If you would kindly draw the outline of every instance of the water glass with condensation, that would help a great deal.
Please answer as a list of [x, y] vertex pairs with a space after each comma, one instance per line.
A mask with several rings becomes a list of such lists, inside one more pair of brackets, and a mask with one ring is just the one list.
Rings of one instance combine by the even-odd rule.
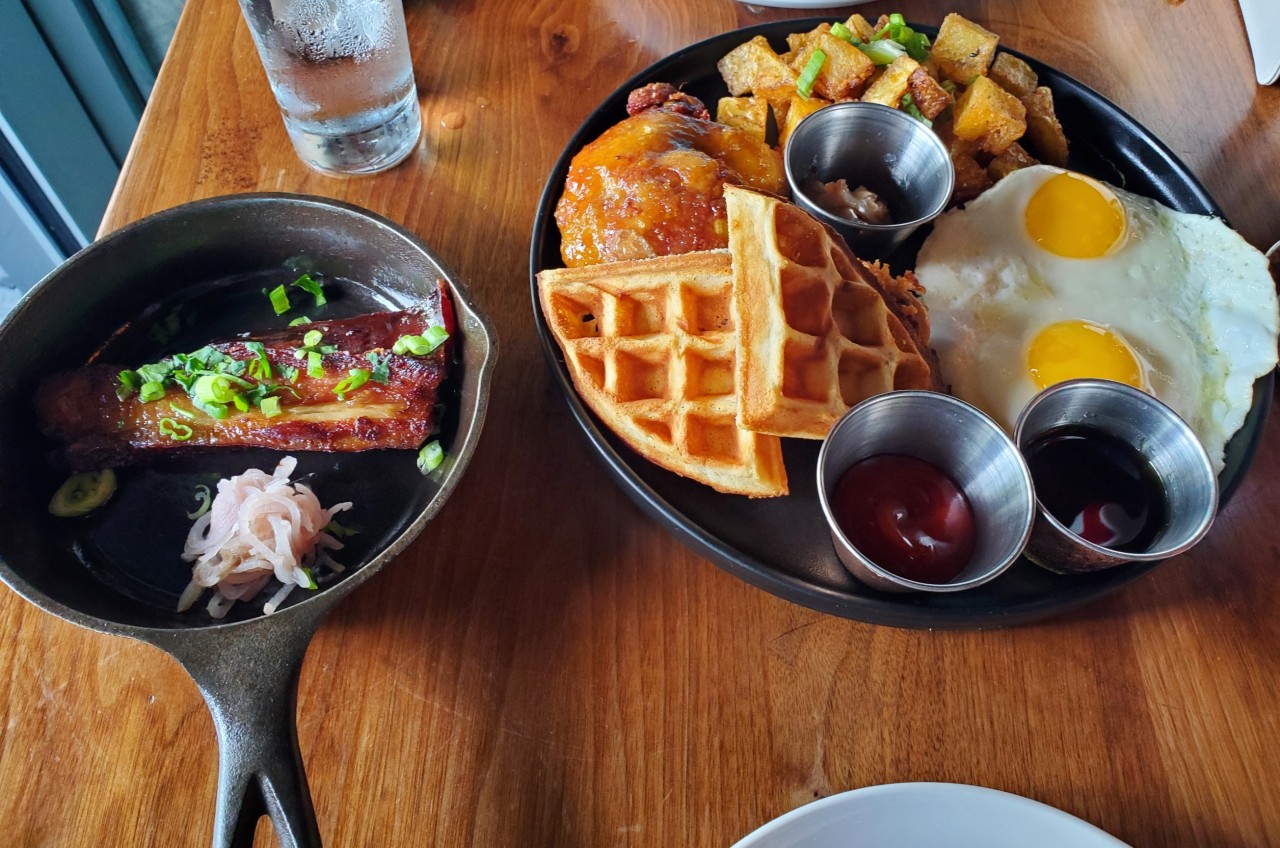
[[302, 161], [321, 171], [342, 174], [374, 173], [397, 164], [415, 148], [422, 128], [401, 0], [239, 0], [258, 50], [292, 142]]

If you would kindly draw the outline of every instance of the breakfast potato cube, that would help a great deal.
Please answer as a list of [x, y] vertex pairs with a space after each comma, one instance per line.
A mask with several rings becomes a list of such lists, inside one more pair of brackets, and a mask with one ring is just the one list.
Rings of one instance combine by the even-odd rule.
[[1046, 87], [1038, 87], [1022, 100], [1027, 110], [1026, 119], [1027, 123], [1026, 138], [1044, 162], [1061, 167], [1066, 167], [1068, 158], [1068, 142], [1054, 111], [1052, 92]]
[[873, 27], [873, 33], [881, 33], [886, 27], [890, 26], [890, 17], [886, 14], [881, 14], [878, 18]]
[[856, 13], [850, 16], [845, 23], [845, 26], [854, 33], [855, 37], [860, 41], [865, 43], [872, 41], [875, 37], [876, 31], [863, 15]]
[[987, 75], [1005, 90], [1022, 100], [1030, 94], [1038, 87], [1038, 76], [1025, 61], [1007, 52], [998, 54]]
[[804, 98], [797, 93], [791, 100], [786, 109], [784, 118], [779, 121], [779, 147], [784, 147], [789, 136], [805, 117], [831, 104], [830, 102], [815, 96]]
[[935, 118], [954, 102], [952, 95], [921, 67], [912, 72], [908, 80], [908, 89], [917, 107], [924, 116], [931, 120]]
[[740, 96], [760, 89], [787, 84], [794, 85], [797, 75], [778, 55], [763, 36], [757, 36], [728, 53], [716, 64], [732, 96]]
[[977, 197], [993, 185], [992, 180], [986, 171], [973, 156], [953, 151], [951, 157], [955, 172], [955, 184], [951, 201], [951, 205], [962, 204]]
[[761, 140], [765, 140], [767, 127], [769, 106], [768, 101], [761, 97], [723, 97], [717, 103], [716, 122], [744, 130]]
[[987, 174], [993, 182], [997, 182], [1011, 172], [1040, 163], [1033, 157], [1018, 143], [1014, 142], [1002, 153], [991, 160], [986, 169]]
[[910, 78], [920, 67], [918, 62], [904, 54], [896, 58], [871, 84], [862, 95], [861, 100], [885, 105], [895, 108], [899, 108], [903, 95], [907, 92]]
[[1015, 141], [1022, 137], [1027, 128], [1026, 107], [1014, 96], [1005, 91], [986, 77], [977, 77], [956, 102], [954, 113], [954, 132], [957, 138], [979, 142], [982, 150], [993, 155], [1001, 154]]
[[945, 17], [933, 44], [930, 58], [942, 76], [956, 83], [967, 85], [976, 77], [985, 76], [993, 61], [998, 39], [995, 34], [955, 13], [951, 13]]
[[815, 38], [820, 34], [830, 30], [830, 24], [823, 22], [812, 30], [804, 33], [798, 33], [788, 34], [786, 38], [789, 50], [787, 56], [789, 65], [798, 71], [800, 69], [795, 67], [795, 58], [803, 51], [812, 45]]
[[808, 46], [799, 51], [791, 67], [798, 73], [802, 72], [815, 50], [821, 49], [827, 58], [814, 83], [813, 92], [829, 100], [853, 99], [863, 88], [869, 78], [875, 73], [876, 67], [873, 61], [853, 45], [825, 31], [814, 33]]
[[773, 111], [776, 123], [780, 129], [783, 125], [792, 99], [798, 97], [796, 86], [792, 82], [758, 89], [755, 93], [759, 97], [764, 99], [769, 104]]

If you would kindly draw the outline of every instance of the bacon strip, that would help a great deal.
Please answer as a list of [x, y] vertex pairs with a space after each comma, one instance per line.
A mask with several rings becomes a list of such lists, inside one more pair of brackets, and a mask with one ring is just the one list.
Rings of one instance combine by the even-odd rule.
[[[260, 447], [290, 451], [358, 451], [383, 448], [411, 449], [420, 446], [434, 429], [438, 389], [447, 372], [448, 343], [425, 357], [390, 354], [389, 381], [385, 386], [371, 380], [340, 401], [332, 390], [356, 368], [371, 370], [367, 352], [388, 353], [400, 335], [422, 335], [432, 323], [421, 311], [399, 311], [308, 324], [250, 339], [262, 343], [275, 375], [272, 381], [296, 390], [277, 392], [283, 414], [269, 418], [254, 408], [242, 413], [233, 408], [222, 421], [197, 410], [180, 387], [170, 387], [163, 398], [143, 404], [136, 393], [120, 401], [116, 393], [121, 365], [96, 364], [52, 376], [37, 391], [36, 408], [43, 433], [66, 444], [67, 462], [78, 471], [139, 462], [150, 456], [211, 447]], [[321, 330], [324, 344], [334, 344], [339, 349], [322, 357], [323, 377], [306, 375], [306, 360], [293, 356], [310, 330]], [[215, 349], [239, 361], [257, 358], [240, 340], [213, 343]], [[191, 427], [192, 436], [179, 442], [159, 431], [163, 417]], [[289, 384], [279, 376], [281, 364], [301, 369], [296, 383]], [[196, 413], [191, 419], [174, 412], [173, 405]], [[451, 313], [445, 308], [446, 329], [453, 332]]]

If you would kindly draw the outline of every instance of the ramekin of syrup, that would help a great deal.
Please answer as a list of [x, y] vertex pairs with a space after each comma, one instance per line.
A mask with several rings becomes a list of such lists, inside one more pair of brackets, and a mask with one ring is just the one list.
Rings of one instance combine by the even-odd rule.
[[830, 430], [818, 460], [818, 493], [838, 558], [855, 578], [879, 590], [949, 592], [972, 588], [996, 578], [1018, 558], [1030, 533], [1035, 514], [1035, 502], [1028, 467], [1011, 439], [986, 415], [962, 401], [943, 394], [920, 391], [900, 391], [878, 395], [854, 407]]
[[1132, 562], [1154, 562], [1184, 552], [1206, 535], [1217, 511], [1218, 487], [1213, 467], [1196, 434], [1173, 410], [1152, 396], [1124, 384], [1103, 380], [1072, 380], [1052, 386], [1033, 398], [1019, 417], [1014, 438], [1026, 458], [1035, 484], [1038, 516], [1026, 550], [1028, 559], [1059, 573], [1083, 573]]

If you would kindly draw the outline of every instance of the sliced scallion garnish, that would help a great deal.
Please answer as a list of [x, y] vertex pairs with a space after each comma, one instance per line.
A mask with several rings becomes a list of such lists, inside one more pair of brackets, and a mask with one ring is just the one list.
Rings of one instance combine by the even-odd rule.
[[194, 400], [206, 404], [224, 404], [231, 403], [236, 394], [232, 386], [231, 380], [226, 375], [203, 375], [198, 378], [193, 385], [191, 393]]
[[308, 316], [301, 316], [294, 319], [289, 322], [288, 326], [291, 327], [312, 323]]
[[276, 417], [282, 414], [279, 397], [263, 397], [259, 407], [264, 416], [268, 418]]
[[371, 371], [370, 378], [376, 382], [383, 385], [388, 385], [390, 380], [389, 373], [389, 365], [391, 357], [391, 353], [385, 353], [380, 357], [377, 351], [370, 351], [366, 353], [366, 358], [371, 364]]
[[312, 350], [307, 352], [307, 375], [313, 378], [322, 378], [324, 374], [322, 363], [322, 356], [318, 351]]
[[149, 403], [162, 398], [165, 394], [165, 388], [163, 383], [155, 381], [143, 382], [139, 390], [139, 400], [145, 403]]
[[869, 43], [855, 45], [871, 59], [875, 65], [880, 66], [889, 65], [898, 57], [907, 53], [906, 48], [891, 39], [878, 39]]
[[920, 121], [930, 128], [934, 123], [923, 114], [915, 103], [914, 99], [910, 93], [902, 95], [901, 104], [902, 110], [914, 118]]
[[855, 44], [858, 40], [855, 33], [842, 23], [836, 22], [831, 25], [830, 34], [851, 44]]
[[797, 92], [806, 100], [811, 96], [814, 84], [826, 61], [827, 57], [826, 53], [820, 49], [815, 49], [807, 62], [796, 83]]
[[194, 420], [196, 414], [170, 401], [170, 408], [173, 413], [189, 420]]
[[448, 339], [449, 335], [443, 327], [438, 325], [427, 328], [422, 335], [401, 335], [393, 345], [392, 352], [400, 355], [409, 354], [415, 356], [424, 356], [433, 352]]
[[163, 435], [167, 436], [175, 441], [185, 441], [190, 439], [193, 435], [193, 431], [191, 427], [174, 419], [169, 417], [159, 419], [159, 432]]
[[212, 499], [211, 491], [207, 485], [203, 484], [196, 485], [195, 496], [197, 503], [197, 509], [186, 514], [188, 519], [193, 520], [198, 519], [210, 510]]
[[276, 315], [281, 315], [289, 311], [291, 307], [285, 286], [282, 284], [269, 291], [263, 290], [269, 299]]
[[369, 379], [371, 375], [370, 371], [366, 369], [355, 368], [349, 370], [349, 376], [338, 383], [333, 390], [338, 399], [345, 401], [347, 394], [352, 393], [365, 384]]
[[421, 473], [425, 475], [429, 474], [442, 464], [444, 457], [444, 451], [437, 440], [432, 440], [424, 445], [419, 452], [416, 464]]
[[322, 306], [328, 301], [323, 292], [321, 285], [306, 273], [294, 281], [291, 285], [301, 288], [314, 296], [316, 307]]

